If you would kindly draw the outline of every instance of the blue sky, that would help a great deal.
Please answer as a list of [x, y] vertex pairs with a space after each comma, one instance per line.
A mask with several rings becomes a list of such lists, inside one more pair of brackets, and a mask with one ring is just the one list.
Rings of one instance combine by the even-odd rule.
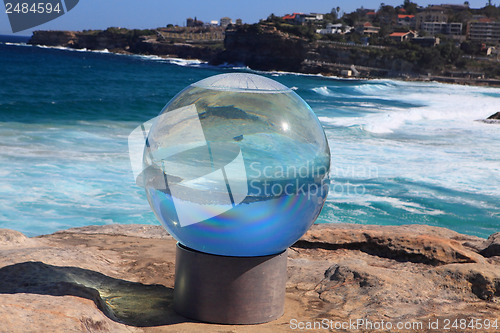
[[[394, 6], [402, 4], [404, 0], [352, 0], [348, 1], [302, 0], [249, 0], [245, 1], [231, 0], [193, 0], [181, 1], [159, 0], [81, 0], [75, 8], [63, 16], [35, 28], [18, 33], [18, 35], [31, 35], [31, 30], [67, 30], [104, 29], [111, 26], [131, 28], [153, 28], [164, 26], [169, 23], [183, 25], [187, 17], [196, 17], [202, 21], [217, 20], [224, 16], [229, 16], [234, 20], [239, 17], [246, 23], [255, 23], [261, 18], [265, 18], [270, 14], [282, 15], [293, 12], [328, 12], [333, 8], [339, 6], [343, 12], [350, 12], [362, 6], [366, 8], [378, 8], [381, 2]], [[0, 4], [0, 34], [12, 34], [5, 9]], [[422, 5], [448, 3], [463, 4], [463, 1], [451, 0], [416, 0], [417, 4]], [[473, 9], [485, 6], [486, 0], [469, 0], [470, 5]], [[498, 5], [500, 0], [493, 0], [492, 3]]]

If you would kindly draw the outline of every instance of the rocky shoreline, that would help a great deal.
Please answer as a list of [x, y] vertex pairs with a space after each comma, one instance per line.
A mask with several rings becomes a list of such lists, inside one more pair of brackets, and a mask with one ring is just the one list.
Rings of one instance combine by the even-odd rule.
[[272, 27], [226, 30], [224, 40], [185, 40], [165, 38], [159, 30], [132, 30], [111, 28], [104, 31], [35, 31], [28, 44], [34, 45], [55, 46], [79, 49], [98, 50], [106, 49], [115, 53], [150, 55], [168, 58], [199, 59], [213, 65], [234, 64], [243, 65], [255, 70], [270, 71], [280, 71], [341, 77], [344, 71], [349, 70], [354, 66], [361, 79], [387, 78], [411, 81], [436, 81], [446, 83], [474, 85], [500, 86], [500, 80], [476, 77], [472, 74], [459, 77], [436, 72], [422, 73], [418, 66], [402, 59], [397, 58], [390, 52], [384, 51], [383, 47], [373, 47], [324, 41], [311, 41], [281, 32]]
[[34, 31], [32, 36], [28, 43], [34, 45], [40, 45], [52, 47], [64, 47], [76, 49], [99, 50], [107, 49], [111, 53], [125, 54], [154, 55], [167, 58], [172, 58], [195, 59], [209, 62], [214, 58], [219, 50], [214, 44], [219, 44], [222, 48], [222, 42], [209, 42], [199, 43], [176, 42], [159, 38], [154, 30], [145, 30], [110, 29], [103, 31]]
[[[16, 231], [0, 228], [0, 315], [2, 319], [1, 332], [190, 332], [202, 330], [208, 332], [287, 332], [301, 330], [309, 325], [338, 325], [351, 322], [367, 325], [384, 321], [386, 328], [377, 330], [364, 326], [331, 329], [340, 332], [441, 332], [448, 322], [449, 332], [497, 332], [497, 328], [483, 329], [452, 327], [454, 320], [470, 323], [500, 322], [500, 233], [493, 234], [487, 240], [457, 233], [447, 229], [422, 225], [382, 226], [339, 224], [324, 224], [315, 226], [289, 249], [287, 290], [284, 316], [270, 323], [246, 326], [204, 324], [183, 318], [172, 310], [176, 241], [159, 226], [129, 225], [91, 226], [60, 231], [53, 234], [30, 238]], [[413, 323], [413, 329], [388, 329], [389, 322], [393, 325], [400, 323]], [[436, 322], [440, 329], [432, 327]]]

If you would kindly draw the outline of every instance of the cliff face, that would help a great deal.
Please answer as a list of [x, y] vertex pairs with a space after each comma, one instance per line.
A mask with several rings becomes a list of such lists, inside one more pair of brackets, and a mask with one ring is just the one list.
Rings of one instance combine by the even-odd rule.
[[394, 75], [400, 72], [409, 73], [416, 72], [417, 70], [414, 65], [401, 59], [395, 59], [392, 54], [382, 49], [374, 47], [353, 47], [343, 46], [333, 43], [317, 41], [310, 44], [310, 51], [307, 55], [308, 60], [328, 64], [352, 65], [359, 66], [361, 71], [377, 72], [380, 74], [386, 74], [390, 73]]
[[123, 52], [203, 60], [215, 65], [227, 63], [236, 64], [242, 64], [256, 70], [270, 70], [339, 75], [341, 70], [348, 68], [353, 65], [365, 76], [371, 75], [382, 76], [394, 76], [400, 73], [413, 73], [417, 71], [413, 64], [394, 58], [391, 53], [378, 48], [358, 47], [327, 42], [309, 40], [278, 31], [274, 27], [258, 26], [253, 25], [227, 30], [223, 48], [215, 42], [187, 42], [181, 43], [159, 37], [155, 30], [133, 30], [110, 28], [104, 31], [86, 31], [82, 32], [64, 31], [35, 31], [29, 43], [37, 45], [61, 46], [79, 49], [85, 48], [91, 50], [107, 49], [113, 52]]
[[[165, 37], [161, 30], [131, 30], [119, 28], [109, 28], [104, 31], [35, 31], [29, 43], [36, 45], [60, 46], [78, 49], [100, 50], [107, 49], [111, 52], [154, 55], [190, 59], [199, 59], [215, 65], [226, 64], [241, 64], [256, 70], [272, 71], [270, 70], [330, 75], [341, 75], [341, 71], [355, 66], [361, 77], [417, 77], [421, 74], [425, 74], [424, 80], [430, 79], [445, 82], [488, 85], [500, 85], [500, 80], [474, 80], [463, 78], [443, 77], [442, 69], [430, 68], [426, 66], [428, 59], [421, 59], [400, 49], [377, 46], [365, 46], [319, 40], [310, 40], [279, 31], [274, 26], [258, 25], [244, 25], [225, 31], [224, 45], [218, 40], [204, 39], [200, 36], [191, 36], [192, 40], [186, 40], [187, 37]], [[434, 73], [439, 76], [429, 77], [427, 73]]]
[[73, 45], [77, 37], [76, 36], [77, 33], [72, 31], [34, 31], [32, 36], [28, 44], [38, 45], [53, 46], [61, 46], [70, 47], [70, 45]]
[[348, 68], [352, 65], [359, 66], [358, 70], [366, 75], [374, 74], [378, 76], [396, 75], [402, 72], [407, 73], [412, 73], [417, 71], [414, 65], [403, 60], [394, 58], [391, 53], [376, 47], [355, 47], [345, 44], [320, 41], [312, 41], [277, 31], [274, 27], [261, 27], [249, 26], [226, 31], [225, 50], [215, 58], [214, 64], [229, 63], [240, 63], [258, 70], [275, 70], [308, 73], [339, 74], [342, 69]]
[[60, 46], [78, 49], [100, 50], [105, 49], [118, 53], [127, 52], [137, 54], [142, 54], [184, 58], [189, 59], [198, 59], [209, 61], [213, 59], [220, 50], [210, 44], [202, 45], [183, 43], [174, 43], [167, 40], [158, 40], [155, 31], [146, 31], [119, 29], [110, 29], [103, 31], [87, 31], [83, 32], [65, 31], [35, 31], [29, 43], [35, 45]]
[[158, 41], [157, 39], [150, 36], [140, 37], [139, 41], [130, 46], [129, 51], [133, 53], [142, 54], [158, 55], [188, 59], [198, 59], [206, 61], [210, 61], [216, 57], [221, 50], [215, 47], [210, 47], [210, 44], [205, 45], [182, 43], [173, 43], [166, 41]]
[[264, 70], [301, 71], [301, 65], [306, 55], [307, 49], [305, 40], [297, 37], [290, 37], [273, 30], [250, 29], [244, 30], [226, 31], [226, 36], [224, 42], [225, 50], [219, 54], [213, 64], [230, 63], [241, 63], [253, 69]]
[[55, 31], [35, 31], [29, 43], [35, 45], [58, 46], [68, 47], [78, 49], [82, 49], [84, 48], [93, 50], [112, 49], [128, 49], [130, 46], [130, 42], [127, 38], [126, 34], [120, 33], [114, 33], [107, 30], [106, 31], [94, 32]]

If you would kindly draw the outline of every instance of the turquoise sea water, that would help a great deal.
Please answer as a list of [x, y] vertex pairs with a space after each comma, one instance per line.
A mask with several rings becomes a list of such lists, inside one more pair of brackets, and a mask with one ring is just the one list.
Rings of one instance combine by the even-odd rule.
[[[0, 39], [0, 228], [11, 228], [33, 236], [71, 227], [94, 224], [127, 223], [159, 224], [148, 206], [144, 190], [135, 185], [128, 159], [127, 136], [136, 126], [154, 117], [175, 94], [189, 84], [215, 74], [248, 70], [243, 68], [218, 68], [181, 60], [163, 60], [152, 57], [114, 55], [104, 52], [73, 51], [19, 45]], [[389, 80], [359, 81], [280, 73], [267, 73], [266, 75], [292, 88], [311, 105], [325, 128], [332, 155], [330, 195], [316, 223], [336, 223], [341, 222], [391, 225], [416, 223], [447, 227], [460, 232], [486, 237], [500, 229], [500, 125], [476, 122], [500, 110], [500, 89], [427, 83], [402, 82]]]

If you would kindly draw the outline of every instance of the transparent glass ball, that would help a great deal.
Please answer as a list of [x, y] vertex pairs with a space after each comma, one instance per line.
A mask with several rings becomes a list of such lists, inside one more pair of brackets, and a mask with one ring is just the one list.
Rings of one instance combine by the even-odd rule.
[[190, 85], [173, 98], [156, 118], [148, 134], [143, 159], [143, 181], [149, 203], [157, 218], [170, 234], [182, 244], [190, 248], [207, 253], [230, 256], [260, 256], [280, 253], [299, 239], [315, 221], [321, 210], [327, 196], [329, 184], [330, 152], [322, 126], [308, 104], [289, 88], [266, 77], [243, 73], [232, 73], [213, 76]]

